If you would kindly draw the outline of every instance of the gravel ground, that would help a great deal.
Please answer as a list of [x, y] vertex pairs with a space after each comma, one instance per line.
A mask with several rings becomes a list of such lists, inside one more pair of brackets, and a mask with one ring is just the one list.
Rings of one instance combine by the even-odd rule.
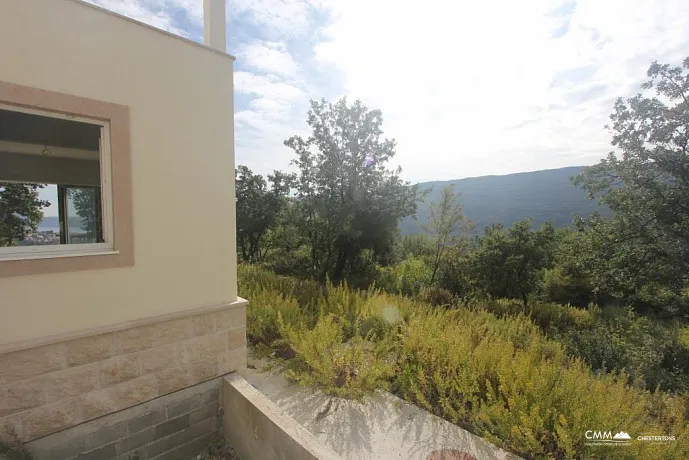
[[219, 441], [209, 446], [207, 450], [200, 454], [188, 460], [241, 460], [240, 458], [232, 447], [228, 445], [223, 441]]

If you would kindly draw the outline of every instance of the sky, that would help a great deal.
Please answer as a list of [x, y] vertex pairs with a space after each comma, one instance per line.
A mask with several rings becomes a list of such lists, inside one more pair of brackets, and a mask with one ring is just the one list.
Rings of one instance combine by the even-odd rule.
[[[236, 162], [262, 174], [289, 169], [293, 152], [282, 144], [290, 135], [309, 135], [306, 116], [310, 99], [360, 98], [367, 107], [382, 109], [385, 136], [397, 139], [397, 154], [392, 163], [403, 167], [402, 178], [414, 182], [509, 173], [595, 163], [610, 151], [610, 133], [604, 128], [616, 98], [636, 94], [652, 60], [679, 64], [689, 53], [689, 9], [686, 0], [486, 0], [480, 1], [408, 0], [228, 0], [228, 52], [234, 55]], [[196, 41], [202, 42], [202, 0], [87, 0], [102, 7]]]

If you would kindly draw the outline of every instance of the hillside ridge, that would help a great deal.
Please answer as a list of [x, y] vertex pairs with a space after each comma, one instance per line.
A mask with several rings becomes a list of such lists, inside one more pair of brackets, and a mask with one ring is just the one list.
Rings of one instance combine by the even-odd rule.
[[472, 177], [445, 181], [433, 181], [418, 183], [422, 190], [432, 189], [417, 209], [417, 221], [410, 217], [402, 221], [400, 228], [402, 234], [413, 234], [422, 232], [421, 225], [427, 222], [430, 203], [438, 200], [442, 189], [450, 184], [455, 184], [455, 189], [461, 193], [460, 201], [464, 206], [465, 215], [474, 222], [479, 233], [484, 227], [496, 223], [502, 223], [509, 227], [515, 222], [531, 216], [535, 227], [551, 219], [556, 227], [563, 227], [570, 224], [574, 215], [587, 215], [595, 211], [609, 215], [609, 210], [598, 205], [595, 201], [589, 200], [584, 191], [573, 186], [570, 179], [581, 172], [585, 166], [570, 166], [570, 167], [497, 175]]

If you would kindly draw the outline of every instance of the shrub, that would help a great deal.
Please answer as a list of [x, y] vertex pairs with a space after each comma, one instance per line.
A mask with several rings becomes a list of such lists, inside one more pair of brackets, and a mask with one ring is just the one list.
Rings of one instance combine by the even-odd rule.
[[526, 306], [521, 302], [517, 300], [505, 299], [495, 299], [475, 302], [470, 304], [470, 308], [475, 309], [484, 309], [501, 317], [519, 314], [524, 314], [528, 316], [545, 331], [560, 331], [569, 330], [573, 328], [578, 330], [588, 328], [592, 326], [594, 321], [594, 315], [592, 310], [583, 309], [575, 307], [558, 305], [551, 303], [532, 303]]
[[374, 315], [363, 319], [361, 323], [359, 331], [362, 338], [375, 342], [378, 342], [384, 339], [390, 332], [393, 324], [381, 316]]
[[377, 388], [385, 388], [392, 371], [392, 364], [384, 359], [381, 353], [385, 348], [371, 344], [356, 336], [344, 343], [343, 324], [333, 315], [329, 314], [319, 319], [314, 328], [294, 327], [281, 322], [282, 332], [288, 344], [296, 352], [296, 357], [289, 365], [286, 377], [301, 384], [314, 386], [331, 395], [359, 399]]
[[[527, 458], [689, 458], [689, 397], [683, 393], [650, 392], [628, 382], [632, 379], [656, 379], [663, 386], [686, 375], [688, 333], [675, 326], [661, 325], [619, 309], [577, 308], [537, 302], [527, 308], [520, 302], [499, 300], [470, 303], [470, 308], [438, 309], [416, 299], [373, 290], [359, 291], [328, 283], [324, 288], [289, 278], [279, 277], [260, 269], [240, 267], [240, 294], [250, 297], [248, 335], [251, 342], [290, 352], [286, 355], [289, 378], [303, 384], [315, 386], [332, 395], [360, 398], [377, 388], [390, 388], [401, 397]], [[623, 448], [586, 446], [583, 433], [589, 429], [616, 429], [636, 434], [653, 433], [674, 435], [677, 440], [665, 446], [636, 442]], [[545, 331], [563, 342], [548, 339]]]
[[[663, 433], [680, 427], [682, 423], [651, 417], [649, 409], [652, 395], [626, 385], [626, 378], [609, 375], [594, 377], [582, 361], [567, 357], [559, 344], [543, 337], [539, 331], [530, 331], [529, 341], [514, 342], [503, 332], [512, 319], [497, 320], [484, 313], [476, 314], [476, 318], [445, 313], [420, 313], [414, 317], [403, 332], [394, 388], [403, 397], [455, 423], [471, 428], [479, 434], [528, 458], [577, 458], [614, 455], [619, 458], [659, 458], [665, 447], [636, 443], [624, 449], [587, 446], [582, 433], [594, 426], [624, 427], [625, 431], [640, 433], [652, 431]], [[667, 409], [666, 401], [659, 404]]]
[[542, 285], [542, 297], [547, 301], [565, 304], [570, 304], [580, 307], [586, 307], [593, 299], [593, 292], [586, 279], [582, 277], [578, 278], [574, 276], [567, 274], [565, 269], [559, 265], [553, 268], [544, 270]]
[[411, 257], [406, 259], [392, 268], [388, 275], [390, 279], [383, 281], [385, 287], [386, 284], [390, 292], [417, 297], [423, 288], [430, 284], [431, 271], [422, 258]]
[[257, 351], [269, 351], [282, 348], [282, 337], [277, 317], [281, 316], [283, 322], [292, 325], [308, 321], [294, 298], [285, 297], [281, 294], [274, 291], [254, 292], [247, 309], [247, 341], [256, 347]]
[[679, 328], [675, 325], [666, 325], [648, 318], [635, 316], [632, 311], [621, 314], [619, 309], [605, 309], [605, 313], [596, 319], [595, 327], [589, 330], [574, 330], [564, 331], [557, 336], [571, 355], [582, 357], [596, 372], [625, 371], [633, 381], [652, 391], [658, 388], [662, 390], [679, 391], [689, 390], [689, 350], [683, 346]]
[[451, 292], [441, 287], [433, 286], [428, 288], [424, 288], [421, 292], [421, 298], [426, 302], [433, 306], [443, 306], [448, 307], [454, 305], [455, 301], [454, 297]]

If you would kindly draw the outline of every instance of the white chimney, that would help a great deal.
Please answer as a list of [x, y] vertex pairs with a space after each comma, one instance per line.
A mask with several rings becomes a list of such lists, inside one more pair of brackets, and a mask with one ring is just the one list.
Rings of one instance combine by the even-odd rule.
[[222, 52], [226, 52], [226, 0], [204, 0], [204, 44]]

